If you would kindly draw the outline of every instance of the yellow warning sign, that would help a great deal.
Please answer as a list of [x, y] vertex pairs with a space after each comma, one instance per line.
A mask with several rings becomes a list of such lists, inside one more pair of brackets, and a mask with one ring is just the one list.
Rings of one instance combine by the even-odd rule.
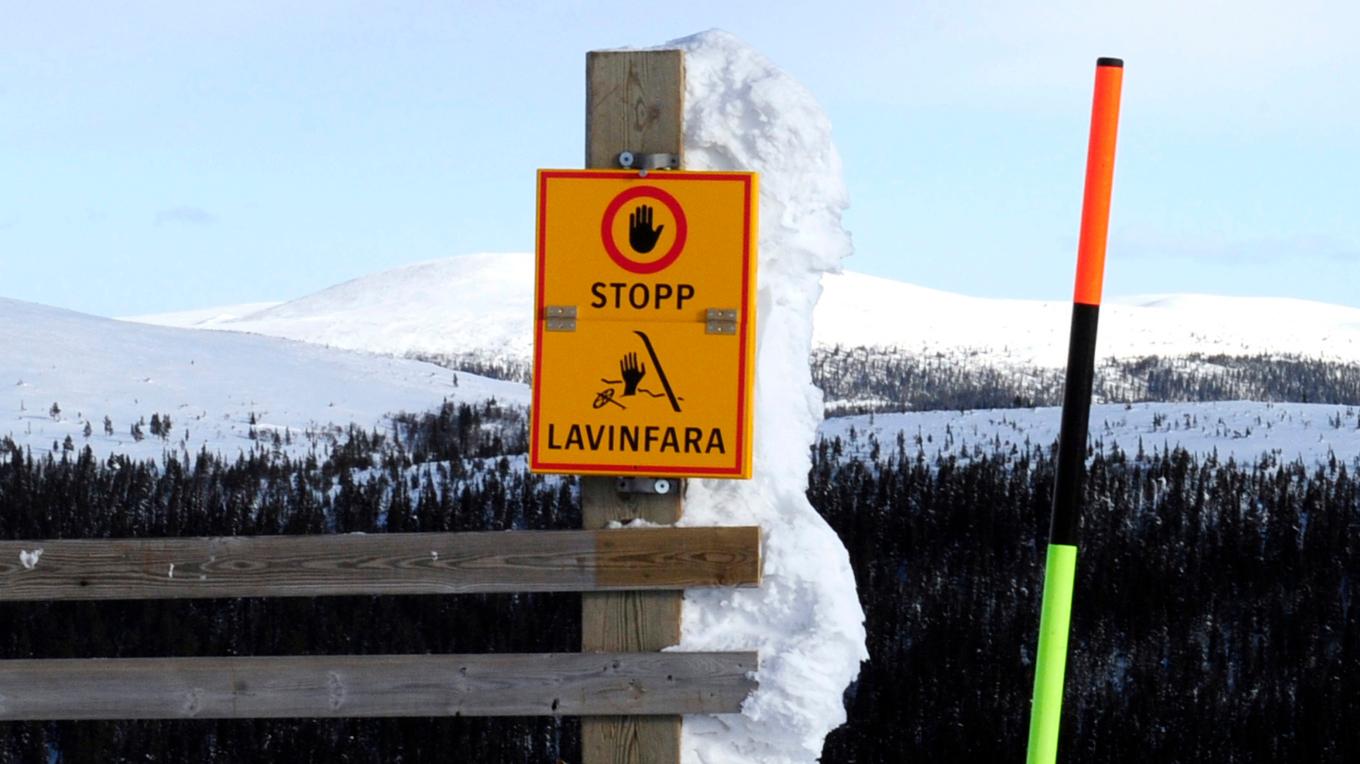
[[529, 464], [534, 472], [683, 477], [750, 478], [755, 305], [757, 176], [753, 173], [658, 171], [643, 177], [632, 171], [539, 170], [535, 352]]

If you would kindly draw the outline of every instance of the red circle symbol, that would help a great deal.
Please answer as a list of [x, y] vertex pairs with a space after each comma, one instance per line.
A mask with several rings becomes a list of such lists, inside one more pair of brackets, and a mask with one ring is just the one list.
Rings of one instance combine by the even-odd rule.
[[[671, 194], [655, 186], [634, 186], [620, 193], [608, 205], [602, 218], [601, 229], [602, 240], [609, 257], [619, 266], [630, 272], [641, 274], [652, 274], [667, 268], [677, 260], [683, 249], [687, 236], [687, 221], [681, 205]], [[675, 227], [673, 243], [663, 256], [653, 261], [638, 261], [629, 258], [615, 243], [613, 232], [613, 222], [625, 204], [639, 198], [651, 198], [659, 202], [669, 210], [673, 218]]]

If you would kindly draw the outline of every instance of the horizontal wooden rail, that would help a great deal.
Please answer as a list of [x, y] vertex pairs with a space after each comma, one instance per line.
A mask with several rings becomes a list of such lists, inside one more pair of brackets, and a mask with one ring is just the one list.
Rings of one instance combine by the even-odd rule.
[[750, 676], [757, 668], [756, 653], [671, 653], [420, 655], [22, 660], [0, 660], [0, 720], [247, 718], [301, 717], [492, 716], [736, 713], [757, 684]]
[[134, 539], [94, 539], [0, 542], [0, 599], [9, 601], [478, 593], [485, 592], [669, 590], [708, 586], [752, 586], [760, 584], [760, 536], [758, 527], [699, 527], [555, 531]]

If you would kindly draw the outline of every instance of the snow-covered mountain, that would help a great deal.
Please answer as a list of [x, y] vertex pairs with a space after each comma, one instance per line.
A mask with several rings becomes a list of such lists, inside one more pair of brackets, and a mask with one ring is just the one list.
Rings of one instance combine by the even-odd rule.
[[[1065, 365], [1071, 310], [1071, 302], [978, 298], [930, 289], [888, 279], [848, 272], [826, 279], [816, 315], [817, 342], [822, 345], [897, 347], [924, 352], [974, 351], [995, 361], [1054, 368]], [[1294, 299], [1171, 294], [1107, 298], [1101, 309], [1097, 352], [1103, 358], [1125, 358], [1156, 355], [1215, 354], [1235, 355], [1274, 354], [1302, 355], [1348, 362], [1360, 361], [1360, 309]]]
[[159, 325], [247, 332], [354, 350], [408, 357], [430, 357], [475, 363], [505, 361], [521, 365], [527, 364], [532, 352], [533, 259], [528, 254], [475, 254], [420, 263], [361, 277], [282, 304], [227, 306], [205, 310], [134, 317], [126, 320]]
[[[163, 367], [174, 358], [209, 358], [208, 347], [190, 349], [185, 343], [254, 344], [330, 358], [318, 345], [437, 360], [455, 367], [528, 369], [532, 340], [533, 257], [528, 254], [476, 254], [396, 268], [277, 305], [234, 306], [136, 318], [128, 321], [289, 337], [312, 345], [296, 345], [224, 332], [171, 332], [178, 349], [165, 348], [152, 367]], [[909, 357], [948, 371], [992, 367], [1011, 375], [1008, 384], [1030, 401], [1051, 400], [1035, 390], [1060, 383], [1068, 340], [1069, 302], [974, 298], [848, 271], [825, 277], [815, 320], [816, 347], [897, 348], [817, 360], [825, 383], [844, 377], [873, 377], [882, 363]], [[1346, 364], [1360, 364], [1360, 310], [1299, 300], [1193, 295], [1155, 295], [1108, 300], [1100, 316], [1100, 355], [1105, 359], [1140, 359], [1146, 356], [1227, 355], [1303, 356]], [[1263, 412], [1262, 405], [1226, 402], [1205, 407], [1176, 403], [1175, 413], [1140, 404], [1111, 421], [1135, 420], [1128, 428], [1112, 427], [1111, 436], [1125, 447], [1138, 436], [1160, 434], [1150, 421], [1190, 412], [1196, 431], [1159, 432], [1173, 444], [1231, 442], [1231, 453], [1255, 454], [1281, 447], [1270, 426], [1255, 424], [1288, 409]], [[1342, 451], [1352, 449], [1354, 427], [1315, 427], [1314, 423], [1333, 417], [1327, 408], [1289, 410], [1306, 434], [1294, 436], [1282, 456], [1323, 453], [1335, 438]], [[974, 427], [979, 440], [1016, 432], [1016, 420], [1035, 443], [1057, 437], [1057, 410], [1040, 408], [1012, 413], [974, 413], [1003, 423], [996, 427]], [[874, 401], [871, 384], [831, 393], [828, 410], [842, 412], [935, 408], [909, 399]], [[921, 412], [900, 421], [880, 414], [876, 430], [931, 431], [947, 426], [971, 427], [954, 413]], [[250, 404], [226, 395], [235, 387], [222, 380], [216, 400], [196, 404], [228, 415], [226, 432], [241, 439]], [[64, 429], [46, 418], [47, 398], [64, 401], [73, 396], [19, 389], [29, 406], [29, 424], [45, 433]], [[344, 364], [385, 364], [397, 374], [422, 374], [445, 386], [449, 371], [340, 353]], [[313, 412], [300, 402], [270, 404], [290, 421], [345, 418], [346, 412]], [[1193, 359], [1177, 367], [1182, 374], [1232, 376], [1239, 370]], [[153, 329], [81, 317], [97, 337], [120, 325], [131, 335]], [[522, 401], [525, 386], [487, 387], [488, 394]], [[921, 379], [927, 385], [967, 384], [967, 378], [936, 374]], [[362, 422], [381, 415], [382, 405], [365, 403], [354, 408]], [[853, 417], [823, 428], [832, 434], [865, 423]], [[165, 371], [131, 371], [132, 379], [164, 377]], [[138, 384], [120, 393], [123, 399], [147, 392]], [[1099, 439], [1102, 413], [1092, 416], [1092, 435]], [[1308, 393], [1278, 400], [1327, 400]], [[119, 421], [116, 437], [125, 438], [125, 424]], [[1130, 390], [1148, 389], [1132, 378]], [[481, 394], [467, 386], [461, 394]]]
[[[349, 425], [386, 428], [386, 414], [398, 411], [428, 411], [444, 400], [528, 402], [524, 384], [489, 379], [425, 363], [236, 332], [206, 332], [112, 320], [0, 298], [0, 319], [12, 328], [0, 361], [0, 433], [40, 450], [71, 437], [77, 448], [89, 444], [96, 452], [155, 457], [166, 449], [195, 451], [203, 447], [229, 454], [251, 447], [250, 433], [292, 432], [295, 453], [311, 447], [305, 434]], [[1091, 440], [1133, 451], [1141, 441], [1149, 449], [1173, 446], [1248, 462], [1268, 453], [1283, 461], [1321, 462], [1333, 453], [1349, 464], [1360, 458], [1360, 415], [1355, 407], [1317, 404], [1233, 402], [1096, 405], [1091, 414]], [[849, 440], [853, 428], [856, 448], [867, 449], [871, 432], [885, 450], [894, 448], [900, 432], [912, 454], [921, 440], [926, 453], [956, 453], [1050, 443], [1057, 437], [1059, 410], [1037, 409], [934, 411], [839, 418], [822, 424], [821, 435]], [[827, 280], [831, 306], [857, 284], [892, 294], [915, 293], [942, 302], [971, 300], [852, 273]], [[1192, 311], [1221, 300], [1230, 308], [1243, 308], [1228, 298], [1172, 298], [1164, 302], [1127, 303], [1147, 310]], [[468, 278], [467, 260], [457, 258], [382, 274], [390, 279], [451, 268]], [[1344, 329], [1349, 309], [1303, 303], [1295, 308], [1333, 319], [1332, 332]], [[496, 256], [471, 259], [511, 277], [506, 264], [528, 265], [525, 258]], [[243, 323], [230, 308], [203, 312], [206, 326]], [[169, 438], [154, 437], [146, 425], [154, 414], [171, 416]], [[361, 280], [313, 296], [310, 301], [350, 287], [351, 310], [361, 311]], [[411, 336], [421, 336], [418, 311], [405, 316]], [[1041, 316], [1048, 303], [1017, 303]], [[145, 438], [136, 442], [129, 429], [141, 420]], [[265, 314], [283, 319], [269, 308], [251, 313], [256, 326]], [[104, 434], [103, 419], [108, 416], [114, 433]], [[952, 336], [971, 341], [964, 330]], [[429, 295], [445, 294], [432, 286]], [[83, 436], [88, 421], [93, 434]]]
[[[417, 264], [362, 277], [301, 298], [261, 309], [258, 305], [135, 317], [128, 320], [162, 325], [237, 330], [384, 354], [460, 359], [503, 360], [526, 365], [531, 353], [533, 261], [528, 253], [466, 255]], [[977, 298], [853, 272], [826, 276], [814, 320], [816, 345], [895, 347], [914, 353], [954, 355], [1000, 366], [1060, 367], [1065, 362], [1070, 302]], [[1107, 300], [1102, 309], [1098, 352], [1103, 358], [1203, 354], [1252, 355], [1298, 355], [1360, 363], [1360, 309], [1292, 299], [1184, 295], [1131, 296]]]
[[[355, 280], [292, 302], [219, 308], [118, 321], [0, 298], [0, 318], [13, 328], [0, 359], [1, 433], [40, 450], [71, 438], [75, 446], [152, 458], [167, 449], [196, 451], [202, 447], [230, 454], [252, 446], [251, 433], [291, 432], [296, 453], [311, 447], [307, 435], [350, 424], [385, 428], [389, 412], [433, 410], [443, 400], [527, 402], [526, 386], [387, 355], [406, 354], [520, 359], [530, 352], [532, 260], [525, 255], [475, 255], [419, 264]], [[854, 273], [829, 276], [817, 312], [817, 341], [824, 345], [893, 345], [918, 352], [982, 356], [995, 363], [1060, 364], [1066, 341], [1066, 303], [972, 298]], [[1101, 328], [1104, 354], [1121, 356], [1196, 352], [1309, 354], [1353, 363], [1360, 355], [1360, 310], [1298, 301], [1181, 295], [1117, 300], [1105, 308]], [[1176, 446], [1250, 461], [1266, 452], [1287, 460], [1322, 461], [1334, 452], [1345, 461], [1360, 453], [1360, 422], [1354, 408], [1326, 405], [1219, 402], [1096, 406], [1092, 413], [1092, 439], [1124, 448]], [[928, 454], [1052, 441], [1057, 436], [1057, 408], [930, 412], [830, 419], [821, 429], [823, 436], [846, 438], [853, 427], [862, 449], [873, 432], [884, 448], [893, 448], [899, 432], [913, 446], [919, 436]], [[168, 439], [152, 436], [147, 425], [153, 414], [172, 418]], [[145, 437], [134, 441], [129, 429], [140, 420]], [[154, 323], [237, 331], [207, 331], [145, 324]], [[106, 415], [114, 432], [103, 432]]]
[[[96, 451], [156, 455], [166, 448], [233, 452], [250, 444], [250, 431], [318, 431], [330, 426], [382, 426], [388, 412], [431, 410], [444, 399], [476, 401], [491, 397], [517, 404], [527, 401], [527, 387], [390, 355], [524, 364], [531, 353], [532, 257], [522, 254], [479, 254], [427, 262], [363, 277], [290, 302], [222, 307], [118, 321], [1, 299], [0, 318], [15, 328], [0, 357], [0, 412], [0, 433], [43, 450], [71, 436], [77, 447], [89, 443]], [[1060, 367], [1065, 353], [1069, 305], [1061, 301], [983, 300], [855, 273], [827, 276], [815, 317], [817, 345], [896, 347], [907, 353], [998, 366]], [[1306, 355], [1352, 364], [1360, 362], [1360, 309], [1293, 300], [1174, 295], [1110, 300], [1101, 313], [1101, 352], [1106, 358], [1196, 353]], [[1149, 418], [1191, 411], [1195, 432], [1160, 432], [1172, 442], [1230, 440], [1242, 455], [1275, 449], [1270, 426], [1252, 424], [1291, 408], [1264, 414], [1253, 404], [1216, 404], [1205, 408], [1183, 403], [1174, 412], [1140, 406], [1114, 418], [1136, 420], [1128, 429], [1116, 428], [1122, 446], [1135, 434], [1159, 434]], [[1056, 409], [971, 414], [989, 418], [1038, 442], [1056, 436]], [[897, 432], [970, 426], [954, 414], [921, 413], [900, 421], [881, 414], [873, 427], [891, 441]], [[1297, 410], [1309, 443], [1328, 445], [1356, 425], [1323, 427], [1333, 408]], [[168, 413], [173, 423], [169, 437], [132, 440], [130, 427]], [[865, 429], [863, 419], [851, 418], [822, 428], [833, 435], [852, 425]], [[975, 427], [978, 439], [991, 439], [997, 427]], [[1093, 413], [1093, 438], [1108, 416]], [[1342, 452], [1360, 447], [1343, 437]], [[103, 417], [108, 416], [114, 432], [105, 435]]]
[[[251, 447], [250, 433], [289, 433], [294, 449], [302, 453], [310, 446], [305, 433], [346, 426], [385, 427], [385, 415], [401, 411], [422, 412], [437, 408], [443, 400], [480, 401], [490, 397], [512, 403], [528, 403], [524, 385], [487, 379], [422, 362], [339, 350], [282, 339], [229, 332], [205, 332], [117, 321], [29, 303], [0, 299], [0, 322], [7, 326], [5, 343], [0, 347], [0, 433], [40, 450], [71, 437], [76, 449], [88, 444], [99, 454], [116, 452], [155, 457], [166, 448], [194, 452], [203, 447], [229, 454]], [[152, 414], [172, 419], [168, 436], [163, 439], [148, 431]], [[137, 442], [131, 434], [132, 425], [140, 421], [145, 438]], [[104, 417], [110, 420], [112, 434], [105, 434]], [[92, 435], [83, 435], [88, 422]]]

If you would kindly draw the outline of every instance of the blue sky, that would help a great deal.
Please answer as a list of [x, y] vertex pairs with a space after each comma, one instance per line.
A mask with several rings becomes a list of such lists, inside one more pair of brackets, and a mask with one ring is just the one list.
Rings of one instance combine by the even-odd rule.
[[1192, 292], [1289, 296], [1360, 306], [1360, 83], [1353, 39], [1360, 17], [1355, 3], [1141, 2], [1114, 9], [1090, 2], [1020, 3], [691, 2], [421, 3], [23, 3], [3, 0], [0, 63], [0, 294], [109, 316], [295, 297], [359, 275], [421, 260], [476, 251], [529, 251], [533, 241], [533, 174], [537, 168], [582, 164], [585, 51], [626, 45], [645, 46], [715, 27], [735, 33], [809, 87], [830, 114], [853, 202], [846, 219], [857, 247], [848, 268], [974, 295], [1068, 299], [1071, 292], [1094, 59], [1107, 54], [1127, 60], [1106, 294]]

